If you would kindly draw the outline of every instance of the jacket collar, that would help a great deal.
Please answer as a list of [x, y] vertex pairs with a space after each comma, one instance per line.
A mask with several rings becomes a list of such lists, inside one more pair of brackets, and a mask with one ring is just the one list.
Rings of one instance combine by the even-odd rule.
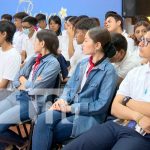
[[[103, 62], [94, 67], [93, 70], [97, 69], [104, 70], [105, 70], [105, 66], [108, 65], [106, 64], [110, 62], [108, 58], [106, 58]], [[84, 59], [81, 63], [81, 66], [86, 69], [87, 66], [89, 61], [89, 58]]]

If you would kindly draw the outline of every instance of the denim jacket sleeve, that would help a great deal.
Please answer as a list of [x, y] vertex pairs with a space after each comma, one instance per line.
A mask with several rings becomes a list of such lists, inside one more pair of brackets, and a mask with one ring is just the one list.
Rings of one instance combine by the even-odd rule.
[[27, 74], [27, 70], [31, 69], [29, 67], [31, 63], [32, 63], [34, 58], [32, 58], [27, 62], [26, 63], [18, 72], [15, 77], [15, 78], [13, 82], [13, 87], [16, 88], [20, 86], [20, 83], [19, 79], [21, 76], [25, 76], [26, 78]]
[[106, 113], [108, 109], [114, 95], [115, 89], [116, 91], [117, 79], [117, 75], [114, 69], [115, 68], [112, 68], [108, 70], [107, 71], [104, 78], [103, 79], [101, 87], [99, 93], [99, 98], [91, 102], [83, 102], [83, 99], [81, 103], [75, 103], [71, 105], [71, 111], [74, 115], [74, 113], [86, 115], [96, 115]]

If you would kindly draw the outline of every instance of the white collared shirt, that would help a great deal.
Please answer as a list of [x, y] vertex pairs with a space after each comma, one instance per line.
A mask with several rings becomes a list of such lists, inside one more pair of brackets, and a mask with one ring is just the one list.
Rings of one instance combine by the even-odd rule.
[[133, 53], [135, 49], [135, 47], [134, 40], [131, 38], [129, 36], [126, 32], [125, 29], [122, 33], [122, 35], [126, 38], [128, 46], [127, 50], [129, 50], [127, 51]]
[[13, 39], [13, 45], [19, 53], [21, 53], [23, 49], [22, 50], [23, 42], [23, 41], [27, 39], [27, 35], [25, 35], [22, 31], [19, 31], [15, 32]]
[[33, 55], [35, 55], [34, 49], [34, 45], [36, 38], [37, 31], [36, 30], [31, 38], [27, 37], [26, 40], [24, 40], [22, 48], [22, 50], [26, 51], [27, 56], [25, 61], [27, 62]]
[[131, 98], [135, 100], [140, 101], [150, 102], [150, 65], [148, 62], [148, 64], [135, 68], [129, 72], [125, 79], [122, 82], [117, 93], [118, 94], [126, 96], [130, 96]]
[[12, 82], [14, 79], [16, 75], [20, 68], [21, 61], [21, 57], [19, 53], [15, 48], [11, 48], [10, 50], [6, 51], [2, 51], [2, 48], [0, 48], [0, 81], [3, 81], [1, 80], [6, 79], [10, 81], [8, 87], [7, 85], [7, 89], [11, 89], [12, 87]]
[[114, 66], [116, 70], [119, 77], [124, 78], [125, 78], [125, 77], [130, 70], [140, 65], [140, 61], [138, 61], [136, 57], [130, 53], [128, 52], [127, 52], [124, 58], [121, 62], [115, 63], [113, 63]]

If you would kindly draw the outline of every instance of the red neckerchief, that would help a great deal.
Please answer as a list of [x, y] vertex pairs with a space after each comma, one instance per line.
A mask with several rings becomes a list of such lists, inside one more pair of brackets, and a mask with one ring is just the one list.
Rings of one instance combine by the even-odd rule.
[[95, 66], [96, 65], [92, 62], [93, 58], [92, 55], [89, 59], [89, 62], [90, 66], [86, 74], [86, 77], [88, 77], [88, 76], [92, 70]]
[[42, 57], [41, 53], [40, 55], [39, 53], [35, 60], [35, 64], [34, 64], [33, 68], [32, 81], [34, 78], [34, 76], [38, 67], [40, 63], [40, 61]]

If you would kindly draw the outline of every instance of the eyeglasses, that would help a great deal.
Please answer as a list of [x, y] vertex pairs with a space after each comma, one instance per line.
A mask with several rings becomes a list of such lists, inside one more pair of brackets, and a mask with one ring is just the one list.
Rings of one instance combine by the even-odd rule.
[[30, 29], [32, 26], [28, 27], [23, 27], [23, 29]]
[[144, 38], [143, 36], [140, 40], [141, 43], [142, 41], [143, 45], [143, 46], [147, 47], [150, 42], [150, 38]]

